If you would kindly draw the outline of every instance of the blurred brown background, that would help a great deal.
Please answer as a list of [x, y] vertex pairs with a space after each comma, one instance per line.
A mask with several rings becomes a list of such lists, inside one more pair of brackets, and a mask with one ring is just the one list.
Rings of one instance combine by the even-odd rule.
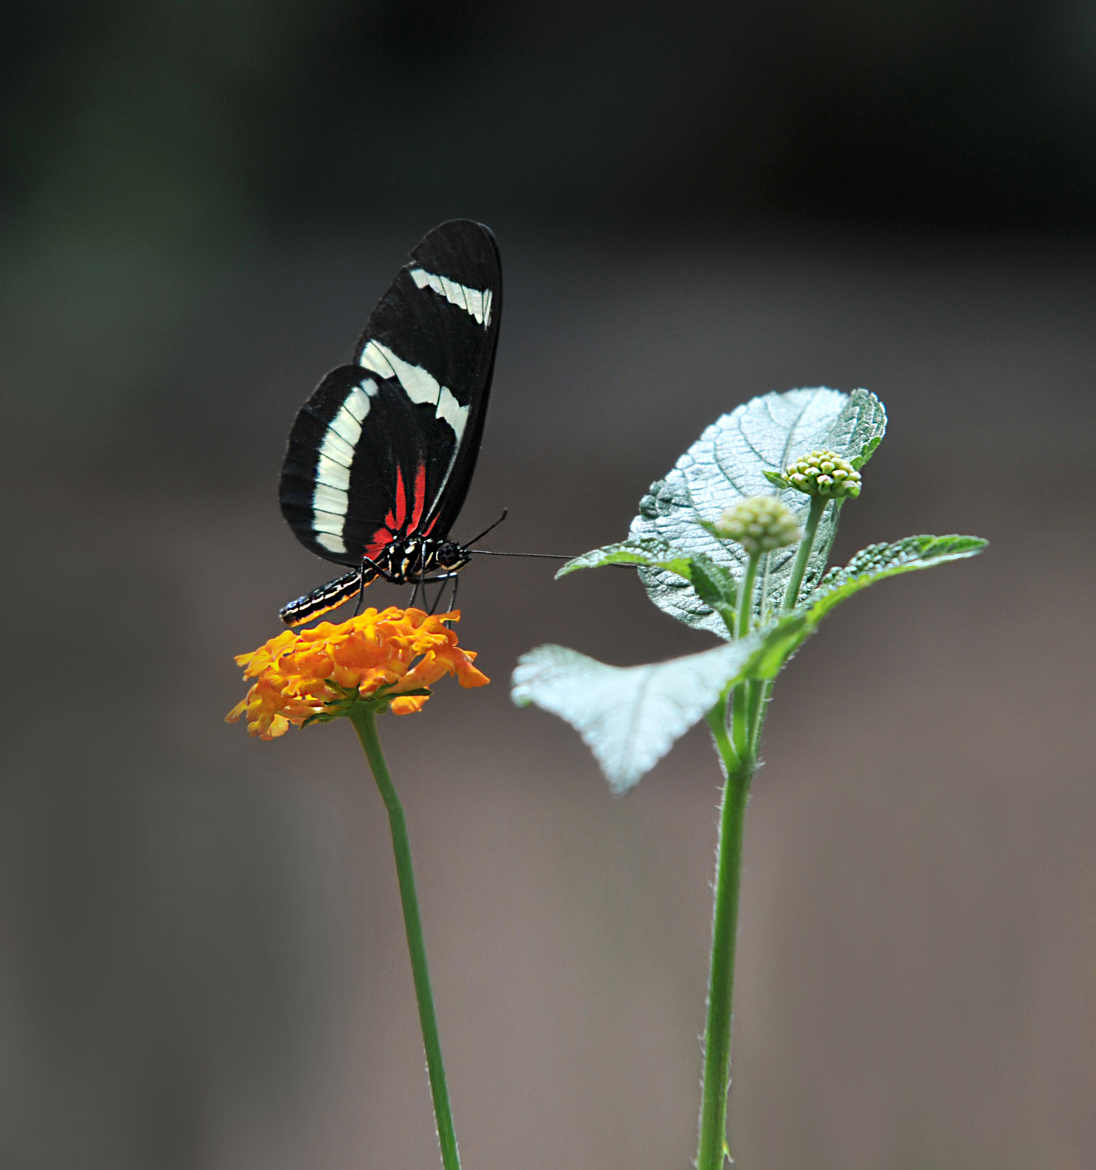
[[[385, 818], [348, 725], [257, 744], [220, 720], [242, 691], [231, 657], [275, 631], [275, 609], [328, 571], [298, 546], [279, 516], [273, 487], [292, 414], [325, 370], [346, 360], [364, 318], [418, 236], [440, 219], [471, 215], [494, 226], [505, 258], [506, 312], [486, 443], [456, 538], [511, 509], [493, 547], [572, 553], [624, 535], [638, 497], [715, 416], [757, 393], [803, 385], [869, 386], [888, 404], [892, 429], [840, 534], [838, 554], [911, 532], [976, 532], [993, 541], [983, 558], [885, 584], [838, 612], [780, 683], [748, 821], [731, 1114], [736, 1156], [743, 1170], [1076, 1170], [1096, 1164], [1096, 867], [1093, 863], [1091, 503], [1096, 102], [1096, 21], [1088, 4], [816, 4], [647, 11], [584, 4], [220, 3], [15, 6], [2, 45], [6, 128], [3, 264], [9, 666], [3, 777], [0, 1164], [13, 1170], [354, 1170], [438, 1165]], [[511, 708], [506, 680], [520, 651], [555, 640], [621, 664], [684, 653], [707, 642], [653, 610], [629, 573], [585, 574], [554, 585], [543, 561], [479, 561], [463, 575], [461, 634], [495, 682], [483, 692], [443, 688], [421, 717], [386, 721], [383, 737], [410, 819], [458, 1133], [469, 1170], [685, 1170], [694, 1150], [718, 772], [703, 732], [692, 732], [632, 795], [614, 800], [572, 731], [541, 713]]]

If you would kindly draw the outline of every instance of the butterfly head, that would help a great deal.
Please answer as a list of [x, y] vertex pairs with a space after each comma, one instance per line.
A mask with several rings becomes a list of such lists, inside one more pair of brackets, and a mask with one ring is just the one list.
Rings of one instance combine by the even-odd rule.
[[468, 548], [448, 540], [441, 540], [436, 543], [430, 551], [430, 560], [433, 571], [447, 572], [455, 572], [466, 566], [470, 561], [470, 552]]

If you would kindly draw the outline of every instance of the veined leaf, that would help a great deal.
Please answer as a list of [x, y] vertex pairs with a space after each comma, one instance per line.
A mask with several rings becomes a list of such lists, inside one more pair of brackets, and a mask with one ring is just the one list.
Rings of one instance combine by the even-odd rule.
[[581, 570], [613, 565], [654, 568], [676, 575], [689, 582], [700, 598], [720, 615], [726, 628], [718, 630], [723, 637], [733, 636], [736, 596], [736, 581], [728, 570], [701, 553], [692, 558], [677, 556], [668, 544], [655, 540], [620, 542], [600, 547], [571, 559], [557, 571], [556, 578]]
[[[630, 528], [630, 541], [664, 543], [681, 557], [707, 556], [740, 580], [747, 560], [740, 546], [720, 540], [703, 529], [700, 522], [714, 522], [726, 508], [749, 496], [775, 494], [766, 472], [780, 473], [796, 456], [825, 447], [860, 466], [870, 458], [886, 431], [886, 414], [881, 402], [867, 390], [856, 390], [849, 394], [824, 387], [771, 393], [744, 404], [710, 425], [664, 478], [651, 485]], [[639, 571], [653, 603], [684, 623], [725, 636], [722, 620], [686, 580], [653, 567]], [[780, 604], [796, 550], [784, 549], [766, 555], [762, 565], [757, 611], [762, 620]], [[807, 588], [822, 575], [836, 528], [837, 503], [829, 504], [820, 523], [805, 580]], [[803, 522], [809, 508], [809, 498], [792, 488], [776, 492]]]
[[557, 579], [576, 571], [616, 564], [655, 567], [688, 579], [690, 570], [688, 557], [676, 555], [675, 550], [662, 540], [629, 540], [600, 547], [573, 558], [563, 565], [556, 573]]
[[816, 630], [823, 617], [852, 595], [886, 578], [973, 556], [979, 553], [988, 543], [984, 539], [965, 535], [915, 535], [890, 544], [884, 543], [868, 546], [853, 556], [846, 566], [831, 569], [808, 596], [803, 599], [791, 616], [803, 619], [800, 627], [788, 626], [785, 619], [770, 624], [769, 651], [780, 649], [785, 660]]
[[914, 535], [893, 543], [881, 543], [868, 546], [856, 553], [844, 567], [836, 567], [827, 572], [817, 586], [801, 603], [796, 611], [804, 613], [809, 623], [816, 625], [830, 610], [855, 593], [881, 580], [904, 573], [928, 568], [940, 564], [977, 555], [988, 543], [985, 539], [966, 535]]
[[615, 793], [627, 792], [669, 749], [676, 739], [701, 719], [715, 703], [725, 686], [744, 675], [766, 645], [763, 637], [756, 634], [743, 640], [723, 644], [702, 652], [658, 663], [631, 667], [614, 667], [559, 645], [542, 645], [521, 656], [513, 675], [512, 697], [519, 706], [534, 704], [572, 724], [593, 753]]

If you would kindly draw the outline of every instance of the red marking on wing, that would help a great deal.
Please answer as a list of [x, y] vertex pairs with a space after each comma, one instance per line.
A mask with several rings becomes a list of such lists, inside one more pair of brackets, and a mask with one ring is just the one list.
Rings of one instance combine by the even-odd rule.
[[421, 521], [425, 509], [426, 491], [426, 467], [421, 462], [416, 469], [413, 487], [413, 500], [410, 500], [402, 473], [402, 467], [397, 467], [396, 498], [394, 508], [390, 508], [384, 522], [391, 532], [403, 532], [414, 533]]
[[385, 546], [392, 542], [394, 538], [393, 532], [385, 527], [377, 529], [364, 550], [365, 556], [372, 560], [377, 558]]
[[410, 527], [410, 531], [415, 532], [422, 518], [425, 504], [426, 476], [425, 464], [420, 463], [416, 470], [414, 486], [414, 501]]
[[407, 494], [402, 473], [402, 467], [397, 464], [397, 481], [395, 495], [395, 513], [391, 508], [385, 518], [385, 522], [392, 531], [402, 531], [407, 511]]

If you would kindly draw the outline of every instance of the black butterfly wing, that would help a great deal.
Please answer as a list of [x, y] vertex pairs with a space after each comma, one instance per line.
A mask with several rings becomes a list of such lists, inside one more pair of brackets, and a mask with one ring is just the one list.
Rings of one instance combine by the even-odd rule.
[[374, 558], [397, 536], [414, 530], [422, 523], [429, 485], [426, 480], [422, 409], [411, 403], [397, 379], [383, 380], [355, 366], [342, 366], [328, 373], [300, 411], [291, 430], [279, 491], [283, 514], [302, 543], [317, 555], [342, 564], [359, 565], [363, 555]]
[[375, 309], [356, 348], [356, 364], [331, 370], [300, 411], [291, 432], [279, 489], [282, 512], [302, 543], [317, 555], [341, 564], [360, 564], [363, 555], [375, 560], [388, 542], [414, 534], [445, 537], [465, 498], [481, 440], [497, 341], [501, 304], [501, 273], [497, 248], [489, 229], [469, 221], [451, 221], [426, 235]]
[[502, 305], [501, 265], [493, 234], [482, 224], [459, 220], [437, 226], [412, 250], [410, 263], [403, 268], [374, 311], [357, 346], [355, 360], [363, 368], [382, 377], [396, 377], [413, 404], [429, 408], [420, 416], [429, 493], [421, 533], [445, 538], [465, 499], [480, 446], [495, 358]]

